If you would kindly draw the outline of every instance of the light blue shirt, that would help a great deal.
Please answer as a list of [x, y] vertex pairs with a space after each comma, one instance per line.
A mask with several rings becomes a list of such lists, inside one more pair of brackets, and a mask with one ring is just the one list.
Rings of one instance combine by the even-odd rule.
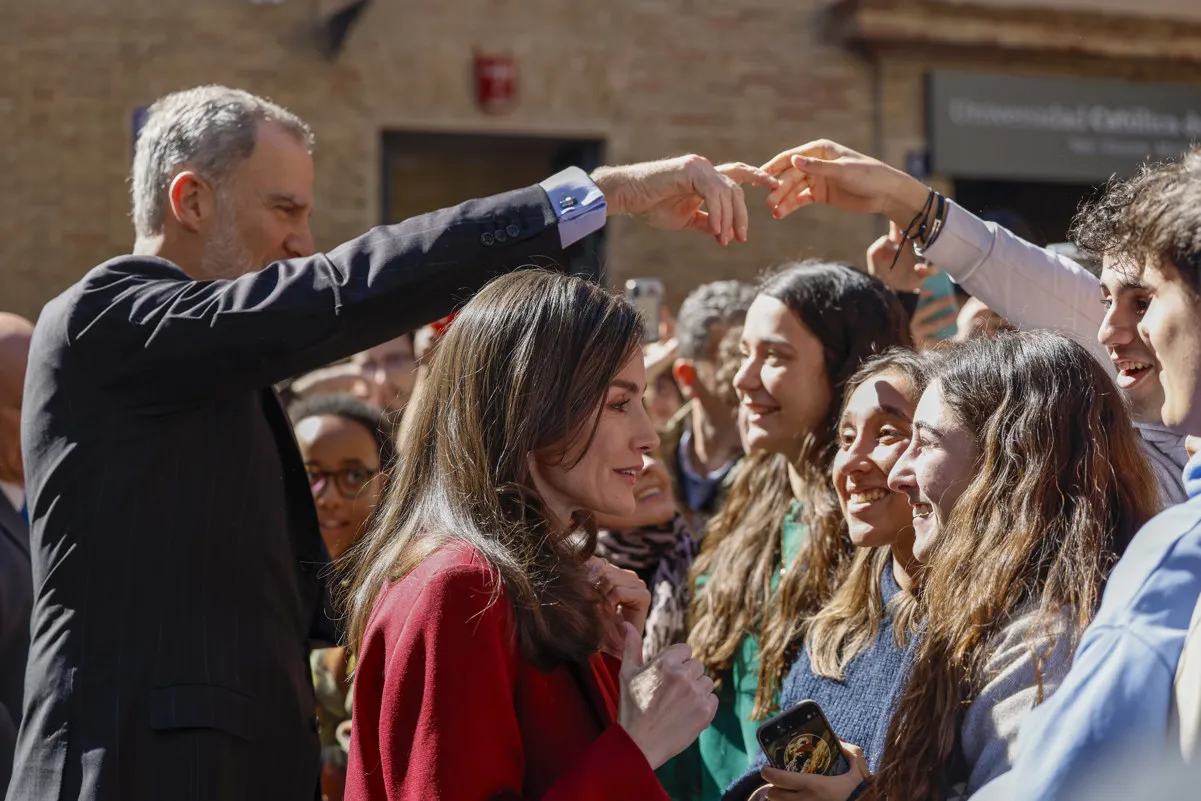
[[1167, 742], [1174, 677], [1193, 611], [1201, 594], [1201, 456], [1189, 460], [1184, 475], [1188, 501], [1162, 512], [1140, 530], [1110, 576], [1098, 614], [1082, 638], [1071, 669], [1061, 686], [1023, 722], [1019, 737], [1017, 757], [1010, 772], [984, 787], [973, 801], [1009, 800], [1040, 801], [1068, 798], [1093, 774], [1151, 746]]
[[577, 167], [570, 167], [539, 183], [547, 194], [558, 220], [558, 227], [563, 249], [571, 245], [603, 227], [607, 217], [607, 206], [604, 196], [595, 184], [583, 170]]

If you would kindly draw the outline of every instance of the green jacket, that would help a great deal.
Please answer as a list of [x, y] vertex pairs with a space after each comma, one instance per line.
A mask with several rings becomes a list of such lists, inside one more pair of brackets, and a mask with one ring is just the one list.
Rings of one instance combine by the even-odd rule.
[[[735, 655], [731, 669], [718, 694], [719, 706], [713, 721], [690, 748], [663, 766], [658, 773], [661, 783], [674, 801], [718, 801], [733, 781], [742, 777], [753, 762], [753, 756], [759, 748], [756, 732], [763, 721], [752, 719], [759, 669], [759, 646], [755, 635], [747, 634]], [[781, 537], [782, 565], [791, 564], [808, 534], [799, 519], [800, 505], [795, 502], [782, 524]], [[772, 590], [776, 587], [779, 575], [777, 570], [772, 583]], [[704, 582], [703, 577], [698, 582], [698, 591]]]

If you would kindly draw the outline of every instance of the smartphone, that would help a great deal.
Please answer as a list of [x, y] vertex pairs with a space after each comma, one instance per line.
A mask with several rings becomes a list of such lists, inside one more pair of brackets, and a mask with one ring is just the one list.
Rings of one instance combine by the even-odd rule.
[[757, 731], [757, 738], [768, 761], [773, 767], [794, 772], [832, 776], [844, 774], [850, 770], [850, 765], [842, 751], [841, 745], [819, 705], [813, 699], [804, 701], [764, 722]]
[[659, 324], [664, 291], [662, 283], [658, 278], [634, 278], [626, 281], [625, 286], [625, 296], [639, 313], [642, 321], [644, 343], [656, 342], [659, 338]]

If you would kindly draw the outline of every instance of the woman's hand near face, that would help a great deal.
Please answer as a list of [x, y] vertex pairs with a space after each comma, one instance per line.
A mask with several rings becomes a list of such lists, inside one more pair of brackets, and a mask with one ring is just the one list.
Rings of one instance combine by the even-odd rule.
[[798, 773], [777, 769], [770, 766], [763, 768], [761, 776], [770, 784], [759, 789], [750, 797], [755, 801], [846, 801], [860, 784], [871, 777], [863, 751], [855, 745], [841, 743], [843, 752], [851, 767], [847, 773], [837, 776]]
[[588, 569], [594, 583], [603, 582], [606, 598], [619, 618], [611, 630], [616, 632], [614, 642], [607, 644], [605, 650], [616, 655], [623, 651], [622, 621], [631, 624], [640, 638], [643, 634], [652, 599], [652, 595], [642, 580], [634, 571], [618, 568], [604, 559], [593, 556], [588, 563]]

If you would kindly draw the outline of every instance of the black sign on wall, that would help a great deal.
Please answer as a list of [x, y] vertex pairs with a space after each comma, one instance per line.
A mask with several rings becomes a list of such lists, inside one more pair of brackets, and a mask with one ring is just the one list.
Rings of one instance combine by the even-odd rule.
[[1132, 173], [1140, 163], [1177, 158], [1192, 142], [1201, 142], [1201, 85], [1151, 84], [1055, 77], [1027, 77], [937, 70], [928, 74], [927, 107], [931, 166], [936, 173], [962, 178], [1029, 180], [1049, 182], [1093, 183]]

